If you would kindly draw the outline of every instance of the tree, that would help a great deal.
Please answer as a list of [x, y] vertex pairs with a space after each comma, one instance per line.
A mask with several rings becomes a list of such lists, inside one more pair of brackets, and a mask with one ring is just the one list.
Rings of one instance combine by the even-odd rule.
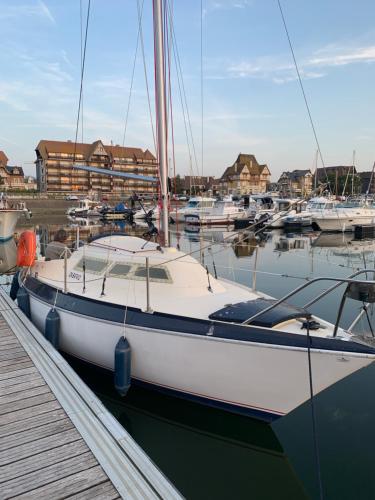
[[183, 190], [183, 183], [180, 175], [178, 173], [175, 178], [175, 180], [174, 184], [172, 184], [174, 191], [175, 189], [175, 194], [182, 194]]

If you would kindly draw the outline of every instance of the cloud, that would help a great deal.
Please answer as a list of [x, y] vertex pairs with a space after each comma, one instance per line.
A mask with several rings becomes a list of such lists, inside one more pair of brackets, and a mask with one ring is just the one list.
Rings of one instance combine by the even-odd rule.
[[[315, 51], [311, 56], [297, 58], [302, 79], [314, 79], [324, 77], [329, 69], [354, 64], [365, 63], [369, 64], [375, 62], [375, 45], [371, 45], [366, 47], [342, 47], [332, 44]], [[228, 65], [224, 74], [213, 74], [206, 77], [208, 79], [243, 78], [255, 78], [271, 80], [276, 84], [282, 84], [295, 81], [297, 77], [294, 65], [288, 61], [288, 56], [284, 55], [277, 56], [266, 56], [249, 61], [241, 61], [237, 63]]]
[[209, 13], [217, 11], [231, 10], [236, 9], [245, 9], [253, 5], [253, 0], [224, 0], [220, 1], [216, 0], [217, 1], [210, 1], [203, 10], [203, 17], [206, 17]]
[[70, 59], [69, 59], [66, 51], [62, 49], [61, 52], [60, 50], [62, 60], [69, 66], [73, 67], [72, 63], [71, 63]]
[[39, 0], [38, 4], [39, 4], [41, 14], [42, 14], [48, 19], [49, 19], [52, 24], [56, 24], [56, 23], [55, 19], [46, 5], [42, 0]]
[[10, 19], [14, 18], [18, 19], [22, 17], [37, 17], [41, 19], [46, 19], [52, 24], [56, 24], [56, 21], [51, 12], [46, 5], [42, 0], [38, 0], [38, 1], [32, 4], [6, 5], [1, 7], [0, 12], [0, 19]]
[[127, 78], [109, 77], [105, 77], [107, 78], [100, 79], [93, 82], [93, 86], [101, 89], [110, 90], [129, 90], [130, 84], [129, 85], [129, 80]]
[[369, 46], [367, 47], [363, 47], [350, 49], [340, 48], [335, 49], [329, 48], [319, 50], [316, 54], [323, 54], [323, 55], [314, 57], [305, 62], [306, 66], [318, 66], [323, 67], [336, 66], [340, 66], [357, 63], [370, 63], [375, 62], [375, 46]]

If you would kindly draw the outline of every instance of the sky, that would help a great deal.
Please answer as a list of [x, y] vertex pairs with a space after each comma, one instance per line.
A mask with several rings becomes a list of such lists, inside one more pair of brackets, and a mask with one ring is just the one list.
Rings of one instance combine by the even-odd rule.
[[[169, 0], [176, 43], [171, 51], [171, 87], [174, 142], [170, 141], [169, 158], [175, 157], [176, 172], [182, 175], [202, 173], [219, 177], [241, 152], [254, 154], [259, 162], [268, 164], [274, 181], [285, 170], [314, 168], [316, 145], [276, 0]], [[41, 139], [75, 141], [81, 70], [81, 33], [80, 4], [86, 21], [88, 0], [0, 0], [0, 66], [0, 148], [9, 156], [9, 163], [23, 166], [27, 174], [34, 175], [35, 147]], [[355, 151], [355, 163], [359, 171], [371, 170], [374, 160], [375, 118], [375, 1], [369, 0], [280, 0], [311, 112], [325, 165], [350, 165]], [[137, 0], [91, 0], [83, 89], [83, 128], [80, 122], [78, 138], [90, 143], [100, 138], [105, 144], [122, 144], [126, 127], [125, 145], [155, 151], [147, 96], [149, 91], [154, 116], [152, 13], [152, 0], [138, 0], [142, 15], [144, 60], [140, 46], [135, 59], [138, 30]], [[181, 68], [182, 82], [178, 77], [176, 60]]]

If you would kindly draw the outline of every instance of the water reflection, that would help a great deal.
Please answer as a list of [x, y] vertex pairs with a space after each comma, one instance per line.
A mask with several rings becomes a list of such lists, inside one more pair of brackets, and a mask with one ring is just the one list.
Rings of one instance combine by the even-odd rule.
[[105, 405], [156, 463], [176, 485], [186, 498], [203, 499], [211, 498], [220, 499], [246, 499], [250, 497], [258, 499], [283, 498], [303, 499], [307, 497], [275, 434], [270, 426], [244, 417], [233, 415], [146, 390], [132, 387], [125, 399], [120, 398], [113, 389], [112, 377], [105, 375], [97, 376], [97, 371], [74, 360], [69, 359], [73, 366], [93, 389]]

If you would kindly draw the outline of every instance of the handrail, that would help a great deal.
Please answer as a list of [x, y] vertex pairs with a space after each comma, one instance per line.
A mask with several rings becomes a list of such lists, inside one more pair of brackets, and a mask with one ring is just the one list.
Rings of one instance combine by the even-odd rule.
[[322, 277], [318, 277], [313, 279], [308, 282], [301, 285], [278, 300], [273, 304], [268, 307], [245, 320], [242, 324], [250, 324], [253, 320], [257, 318], [276, 307], [286, 300], [307, 287], [314, 283], [321, 281], [332, 281], [339, 282], [333, 286], [323, 292], [317, 297], [312, 301], [308, 303], [303, 307], [306, 307], [316, 302], [332, 291], [339, 286], [344, 283], [356, 283], [371, 284], [375, 285], [375, 280], [357, 280], [351, 279], [358, 275], [370, 272], [375, 272], [375, 269], [362, 269], [351, 275], [346, 278]]
[[[315, 298], [309, 302], [308, 302], [302, 307], [305, 308], [309, 307], [338, 287], [343, 283], [341, 282], [334, 285], [323, 292]], [[361, 274], [366, 273], [372, 271], [372, 270], [368, 271], [367, 269], [362, 270], [362, 269], [348, 276], [347, 275], [347, 279], [350, 279], [355, 277]], [[366, 282], [368, 282], [367, 279]]]

